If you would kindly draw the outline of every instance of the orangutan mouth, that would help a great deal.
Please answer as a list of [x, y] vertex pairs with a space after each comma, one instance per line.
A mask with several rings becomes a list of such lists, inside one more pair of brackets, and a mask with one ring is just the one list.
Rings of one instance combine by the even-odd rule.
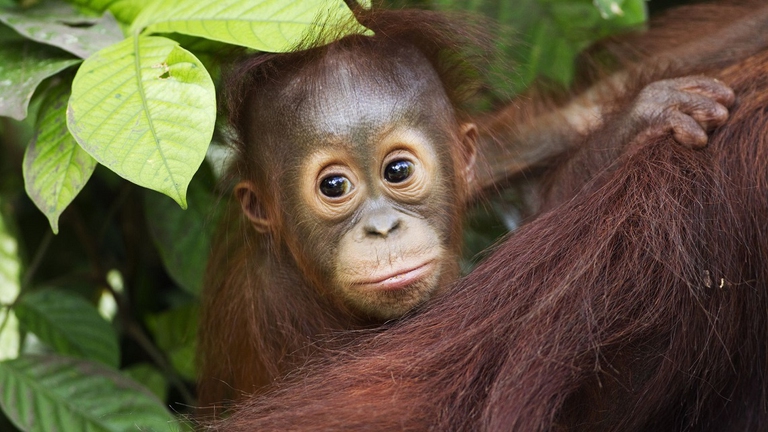
[[400, 269], [382, 276], [374, 276], [367, 280], [356, 282], [353, 284], [365, 290], [388, 291], [400, 290], [428, 277], [435, 271], [435, 264], [434, 259], [404, 270]]

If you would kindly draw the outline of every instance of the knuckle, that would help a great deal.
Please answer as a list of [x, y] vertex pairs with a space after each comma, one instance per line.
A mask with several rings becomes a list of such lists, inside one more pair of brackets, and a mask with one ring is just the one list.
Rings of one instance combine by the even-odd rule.
[[720, 123], [726, 121], [729, 116], [729, 112], [728, 109], [721, 105], [716, 103], [712, 103], [692, 111], [691, 116], [700, 121], [708, 121]]
[[729, 111], [725, 106], [718, 104], [715, 109], [715, 114], [716, 118], [726, 120], [729, 116]]

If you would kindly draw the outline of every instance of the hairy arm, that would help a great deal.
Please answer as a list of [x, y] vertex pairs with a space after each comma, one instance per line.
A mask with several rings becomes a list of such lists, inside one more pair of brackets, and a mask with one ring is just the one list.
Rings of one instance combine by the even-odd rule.
[[608, 115], [606, 123], [565, 161], [548, 180], [545, 208], [571, 197], [594, 177], [614, 165], [623, 153], [631, 154], [641, 149], [644, 143], [651, 142], [660, 137], [671, 135], [676, 142], [686, 147], [699, 149], [707, 145], [708, 132], [725, 123], [728, 118], [728, 109], [735, 101], [734, 93], [730, 88], [716, 79], [700, 76], [691, 76], [657, 81], [647, 86], [635, 97], [628, 110]]
[[[579, 149], [585, 136], [600, 129], [604, 124], [612, 105], [626, 90], [627, 84], [654, 73], [674, 71], [677, 76], [698, 73], [703, 69], [712, 69], [758, 52], [768, 45], [768, 7], [755, 1], [748, 13], [741, 12], [742, 16], [723, 27], [717, 26], [706, 37], [688, 38], [684, 42], [659, 51], [638, 63], [599, 82], [558, 109], [538, 110], [541, 114], [526, 114], [531, 104], [523, 98], [480, 124], [480, 138], [478, 156], [477, 191], [484, 191], [539, 168], [551, 166], [553, 160], [574, 151], [585, 153]], [[628, 137], [660, 119], [657, 113], [668, 113], [676, 107], [663, 104], [681, 102], [674, 99], [680, 95], [674, 85], [652, 83], [639, 97], [654, 95], [656, 99], [643, 98], [644, 106], [621, 118], [610, 117], [612, 132]], [[683, 132], [674, 134], [674, 138], [685, 146], [698, 148], [702, 134], [697, 132], [694, 137]], [[621, 141], [614, 139], [616, 151], [595, 155], [606, 162], [626, 148], [617, 146]], [[702, 87], [702, 96], [714, 96], [719, 103], [726, 106], [706, 89]], [[683, 21], [670, 26], [690, 30]], [[710, 126], [708, 118], [701, 125], [706, 131]], [[676, 125], [674, 130], [693, 129], [682, 125]], [[669, 122], [680, 122], [672, 117]], [[668, 96], [663, 91], [673, 91]], [[668, 36], [664, 43], [671, 43]], [[576, 162], [570, 164], [572, 169]]]
[[573, 149], [591, 132], [600, 127], [603, 117], [602, 109], [609, 97], [608, 90], [612, 83], [602, 83], [571, 100], [566, 106], [544, 109], [535, 105], [540, 102], [523, 96], [506, 108], [489, 118], [479, 122], [480, 134], [478, 147], [478, 189], [482, 191], [494, 188], [499, 184], [538, 168], [544, 167], [555, 158]]

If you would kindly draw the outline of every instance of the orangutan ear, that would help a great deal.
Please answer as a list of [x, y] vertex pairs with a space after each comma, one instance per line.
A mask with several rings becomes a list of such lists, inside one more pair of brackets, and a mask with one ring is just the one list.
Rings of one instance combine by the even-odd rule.
[[265, 233], [271, 232], [274, 225], [268, 216], [264, 203], [258, 199], [255, 185], [249, 181], [242, 181], [235, 186], [234, 193], [240, 203], [243, 212], [258, 232]]
[[476, 160], [479, 135], [477, 126], [473, 123], [462, 123], [459, 128], [459, 135], [461, 142], [461, 159], [463, 170], [462, 174], [464, 174], [468, 188], [471, 190], [475, 181]]

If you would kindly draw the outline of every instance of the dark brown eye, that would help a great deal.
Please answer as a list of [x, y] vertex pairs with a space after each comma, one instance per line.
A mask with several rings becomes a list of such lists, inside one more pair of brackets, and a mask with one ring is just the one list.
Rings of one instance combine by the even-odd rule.
[[391, 183], [399, 183], [404, 181], [412, 175], [414, 168], [414, 164], [407, 160], [397, 160], [390, 163], [385, 167], [384, 174], [385, 180]]
[[322, 194], [331, 198], [338, 198], [348, 193], [351, 188], [351, 183], [347, 177], [336, 175], [332, 175], [321, 180], [319, 188]]

